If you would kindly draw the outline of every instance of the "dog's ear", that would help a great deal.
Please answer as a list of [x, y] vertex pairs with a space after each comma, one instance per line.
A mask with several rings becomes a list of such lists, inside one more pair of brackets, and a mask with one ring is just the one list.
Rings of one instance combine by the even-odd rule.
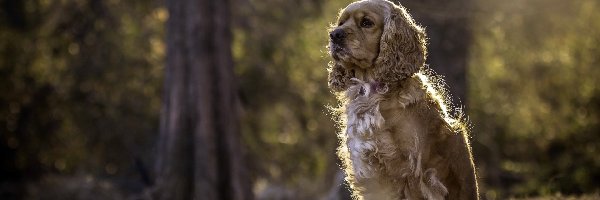
[[328, 73], [329, 71], [328, 78], [328, 85], [333, 91], [338, 92], [345, 91], [349, 86], [350, 80], [352, 76], [351, 72], [347, 69], [346, 69], [340, 64], [336, 62], [333, 62], [329, 64]]
[[393, 83], [411, 76], [424, 66], [427, 52], [426, 47], [426, 40], [425, 31], [418, 25], [415, 22], [403, 6], [390, 3], [390, 11], [384, 19], [384, 28], [380, 42], [380, 49], [378, 57], [375, 62], [374, 74], [378, 82]]

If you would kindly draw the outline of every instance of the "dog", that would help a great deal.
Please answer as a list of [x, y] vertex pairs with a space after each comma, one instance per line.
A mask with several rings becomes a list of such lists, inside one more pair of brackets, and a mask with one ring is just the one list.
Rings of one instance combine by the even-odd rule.
[[392, 199], [479, 199], [474, 162], [468, 141], [468, 129], [464, 117], [452, 114], [445, 93], [442, 80], [424, 65], [427, 53], [425, 32], [414, 20], [403, 6], [384, 0], [364, 0], [352, 3], [340, 12], [337, 22], [329, 32], [329, 53], [333, 59], [328, 69], [328, 85], [341, 102], [337, 114], [342, 129], [339, 134], [340, 146], [337, 153], [342, 162], [348, 183], [355, 199], [383, 200]]

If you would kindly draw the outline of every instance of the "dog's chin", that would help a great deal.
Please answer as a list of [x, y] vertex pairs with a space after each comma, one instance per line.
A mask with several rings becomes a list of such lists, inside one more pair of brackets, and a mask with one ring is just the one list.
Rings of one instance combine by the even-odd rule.
[[342, 46], [337, 44], [331, 43], [329, 46], [330, 54], [334, 60], [339, 62], [342, 61], [349, 56], [349, 54], [348, 50], [343, 47]]

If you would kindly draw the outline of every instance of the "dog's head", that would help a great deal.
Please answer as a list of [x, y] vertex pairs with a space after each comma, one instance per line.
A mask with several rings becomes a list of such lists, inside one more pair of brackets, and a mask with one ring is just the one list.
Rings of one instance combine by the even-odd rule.
[[351, 83], [350, 79], [354, 77], [353, 69], [370, 70], [375, 81], [388, 84], [392, 84], [411, 76], [415, 73], [424, 65], [426, 54], [426, 40], [424, 30], [415, 23], [404, 7], [392, 3], [386, 0], [363, 0], [348, 5], [339, 15], [337, 25], [329, 33], [330, 40], [329, 51], [334, 60], [329, 73], [329, 86], [335, 91], [342, 91], [347, 89]]

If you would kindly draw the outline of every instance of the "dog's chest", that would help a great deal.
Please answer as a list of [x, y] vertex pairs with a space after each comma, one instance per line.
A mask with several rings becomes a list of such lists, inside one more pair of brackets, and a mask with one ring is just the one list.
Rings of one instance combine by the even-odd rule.
[[422, 103], [422, 94], [416, 89], [401, 92], [394, 96], [385, 98], [383, 93], [377, 92], [371, 84], [363, 82], [352, 87], [347, 91], [346, 122], [345, 140], [348, 151], [354, 179], [354, 184], [361, 191], [361, 195], [367, 199], [442, 199], [447, 193], [445, 186], [438, 181], [437, 170], [423, 162], [431, 159], [430, 149], [428, 145], [429, 138], [429, 130], [424, 117], [428, 112], [426, 104]]
[[[409, 123], [400, 127], [396, 126], [398, 119], [402, 115], [396, 115], [388, 116], [387, 113], [400, 113], [404, 112], [404, 105], [398, 104], [399, 106], [389, 109], [389, 100], [384, 100], [383, 96], [373, 90], [364, 89], [370, 87], [367, 83], [358, 88], [350, 88], [355, 90], [362, 89], [354, 95], [347, 95], [351, 98], [346, 107], [346, 115], [347, 119], [346, 128], [347, 145], [354, 170], [356, 178], [371, 178], [379, 176], [390, 171], [385, 169], [387, 163], [394, 162], [395, 167], [408, 168], [408, 155], [412, 149], [415, 149], [414, 132], [406, 131], [401, 130], [412, 129]], [[382, 115], [381, 108], [387, 111]]]

